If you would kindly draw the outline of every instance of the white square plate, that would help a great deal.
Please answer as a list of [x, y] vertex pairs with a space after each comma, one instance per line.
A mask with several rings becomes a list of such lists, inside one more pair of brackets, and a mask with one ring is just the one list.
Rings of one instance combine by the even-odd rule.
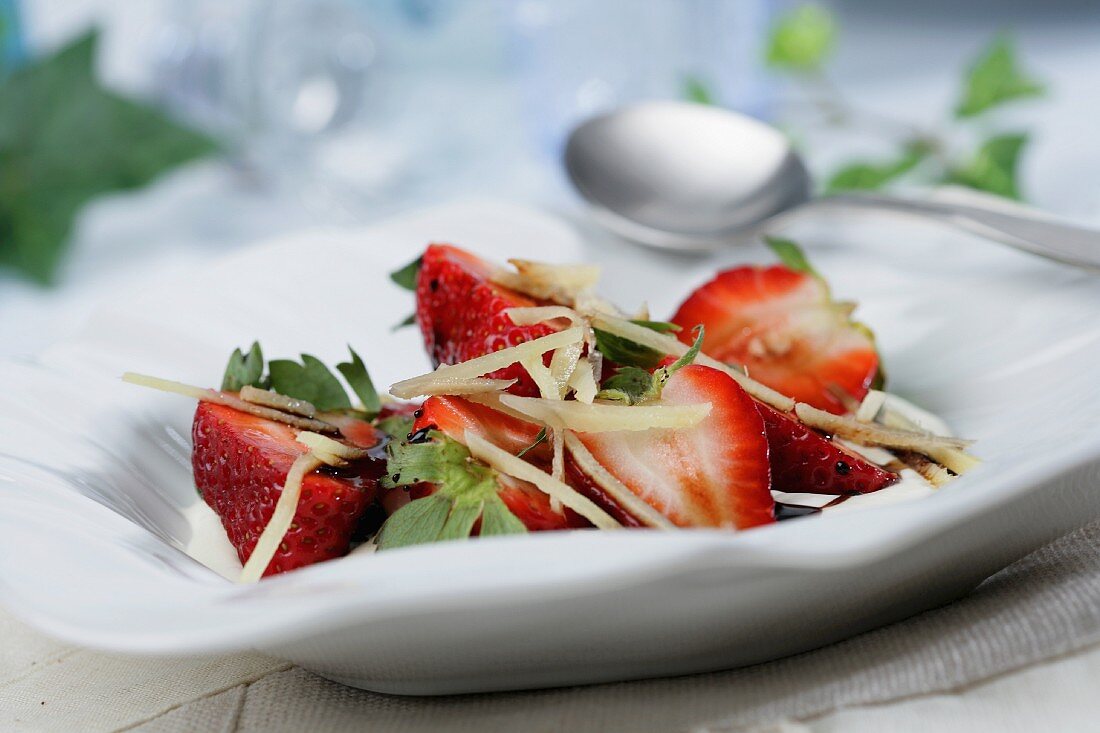
[[524, 688], [677, 674], [749, 664], [819, 646], [953, 599], [1017, 557], [1100, 513], [1095, 481], [1100, 459], [1100, 318], [1100, 280], [980, 242], [907, 227], [844, 228], [807, 238], [812, 257], [841, 297], [861, 300], [861, 314], [878, 332], [893, 389], [943, 416], [959, 433], [976, 439], [985, 465], [924, 500], [798, 520], [736, 534], [712, 531], [555, 533], [422, 547], [325, 563], [246, 587], [225, 581], [236, 565], [214, 517], [194, 492], [189, 465], [190, 401], [123, 385], [117, 375], [129, 369], [206, 385], [217, 379], [231, 348], [259, 338], [270, 356], [308, 351], [332, 362], [352, 343], [382, 385], [427, 369], [416, 330], [389, 331], [411, 309], [411, 298], [390, 284], [386, 275], [430, 241], [452, 241], [499, 260], [511, 256], [605, 263], [605, 293], [627, 307], [647, 298], [658, 318], [719, 265], [767, 259], [762, 249], [745, 249], [706, 261], [647, 254], [618, 243], [594, 248], [563, 223], [528, 209], [483, 203], [437, 208], [353, 233], [340, 231], [287, 238], [214, 263], [200, 277], [160, 284], [93, 314], [81, 334], [32, 362], [0, 361], [0, 599], [30, 623], [76, 643], [116, 651], [179, 654], [259, 648], [348, 684], [395, 693], [430, 694]]

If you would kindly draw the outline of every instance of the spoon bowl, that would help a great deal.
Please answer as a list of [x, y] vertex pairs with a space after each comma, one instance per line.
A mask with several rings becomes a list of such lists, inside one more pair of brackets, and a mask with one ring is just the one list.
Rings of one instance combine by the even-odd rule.
[[658, 247], [704, 251], [730, 243], [730, 239], [771, 217], [808, 200], [812, 183], [801, 160], [778, 131], [756, 120], [713, 107], [668, 101], [642, 103], [592, 118], [576, 128], [567, 141], [563, 162], [571, 181], [592, 206], [594, 213], [604, 225], [628, 239]]
[[782, 133], [754, 119], [717, 107], [683, 102], [663, 101], [630, 105], [585, 121], [572, 132], [564, 150], [564, 165], [570, 180], [591, 206], [594, 216], [608, 229], [632, 241], [664, 249], [708, 252], [774, 227], [782, 215], [798, 213], [820, 206], [840, 206], [924, 217], [1039, 256], [1090, 269], [1100, 269], [1100, 233], [1004, 199], [978, 196], [971, 192], [962, 203], [861, 192], [812, 197], [812, 181], [802, 161]]

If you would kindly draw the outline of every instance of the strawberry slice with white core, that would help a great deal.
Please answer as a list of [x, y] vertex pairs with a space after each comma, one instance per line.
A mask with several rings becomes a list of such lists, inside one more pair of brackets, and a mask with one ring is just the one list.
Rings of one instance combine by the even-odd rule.
[[872, 337], [866, 328], [850, 320], [851, 304], [834, 302], [824, 281], [811, 272], [797, 271], [783, 265], [767, 267], [746, 266], [725, 270], [693, 292], [671, 319], [683, 329], [678, 335], [686, 344], [691, 342], [690, 328], [700, 323], [706, 327], [705, 353], [720, 361], [744, 366], [751, 377], [796, 400], [841, 415], [846, 409], [837, 392], [862, 400], [878, 373], [879, 360]]
[[770, 471], [764, 425], [753, 399], [727, 374], [707, 366], [688, 365], [674, 373], [662, 390], [662, 403], [683, 405], [709, 402], [713, 406], [707, 418], [690, 428], [594, 433], [578, 433], [578, 437], [601, 465], [637, 496], [681, 527], [714, 527], [742, 529], [774, 522], [774, 503], [769, 489]]

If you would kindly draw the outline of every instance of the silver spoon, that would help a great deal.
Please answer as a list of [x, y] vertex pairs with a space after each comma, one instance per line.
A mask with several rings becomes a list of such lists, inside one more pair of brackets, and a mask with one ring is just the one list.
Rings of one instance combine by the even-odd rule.
[[851, 206], [925, 216], [1036, 255], [1087, 268], [1100, 268], [1100, 232], [1066, 223], [991, 196], [960, 203], [906, 198], [868, 193], [852, 193], [813, 197], [811, 179], [799, 156], [780, 132], [747, 116], [710, 106], [664, 101], [630, 105], [586, 121], [571, 133], [563, 156], [567, 174], [602, 224], [625, 238], [654, 247], [687, 251], [706, 251], [724, 247], [740, 237], [775, 227], [782, 218], [811, 206]]

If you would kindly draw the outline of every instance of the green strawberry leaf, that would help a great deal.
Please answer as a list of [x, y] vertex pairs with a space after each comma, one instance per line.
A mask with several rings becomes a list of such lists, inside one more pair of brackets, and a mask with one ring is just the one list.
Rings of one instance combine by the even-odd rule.
[[629, 405], [640, 403], [653, 388], [654, 382], [653, 375], [645, 369], [631, 366], [619, 368], [616, 373], [604, 381], [603, 388], [595, 395], [598, 399], [622, 402]]
[[895, 159], [875, 162], [861, 161], [850, 164], [842, 168], [832, 175], [826, 184], [825, 191], [830, 192], [845, 190], [877, 190], [914, 169], [925, 159], [931, 151], [928, 145], [920, 141], [914, 141], [906, 146], [901, 155]]
[[661, 321], [641, 320], [631, 320], [632, 323], [643, 326], [659, 333], [680, 332], [682, 327], [674, 323]]
[[805, 273], [821, 280], [821, 276], [809, 262], [800, 246], [791, 240], [779, 237], [765, 236], [764, 241], [786, 267], [796, 272]]
[[482, 534], [505, 534], [527, 531], [522, 523], [511, 514], [498, 495], [499, 477], [495, 470], [473, 460], [466, 447], [437, 431], [432, 431], [426, 441], [414, 443], [404, 440], [393, 440], [387, 446], [387, 474], [382, 481], [383, 488], [394, 488], [424, 482], [436, 484], [438, 488], [434, 494], [411, 502], [391, 516], [383, 526], [378, 538], [379, 550], [386, 550], [411, 545], [469, 537], [477, 520], [482, 517]]
[[308, 354], [301, 354], [302, 364], [289, 360], [274, 360], [269, 363], [269, 369], [271, 388], [282, 395], [308, 401], [321, 411], [351, 408], [351, 403], [341, 383], [321, 361]]
[[485, 502], [481, 518], [480, 536], [486, 536], [516, 534], [522, 534], [527, 532], [527, 528], [507, 507], [498, 496]]
[[435, 541], [445, 525], [453, 504], [449, 498], [438, 494], [434, 494], [410, 502], [387, 518], [377, 538], [379, 550], [387, 550]]
[[[594, 329], [597, 349], [607, 358], [619, 365], [626, 366], [634, 366], [646, 369], [652, 369], [662, 360], [664, 355], [655, 350], [630, 340], [598, 329]], [[679, 328], [674, 324], [664, 322], [643, 320], [632, 320], [631, 322], [661, 333], [675, 331]]]
[[799, 73], [818, 72], [833, 50], [836, 34], [836, 24], [832, 15], [826, 8], [815, 4], [803, 4], [783, 14], [772, 27], [768, 36], [765, 57], [767, 65], [775, 69]]
[[365, 365], [357, 353], [349, 346], [349, 351], [351, 355], [351, 361], [337, 364], [337, 370], [341, 373], [360, 401], [364, 410], [372, 417], [376, 416], [381, 410], [381, 400], [367, 370]]
[[416, 313], [412, 313], [400, 322], [396, 324], [391, 328], [391, 332], [394, 332], [406, 327], [416, 324]]
[[422, 262], [422, 257], [417, 257], [416, 259], [395, 271], [391, 272], [389, 276], [394, 283], [403, 288], [410, 291], [415, 292], [417, 278]]
[[217, 151], [217, 146], [210, 138], [176, 124], [155, 108], [124, 98], [102, 87], [93, 73], [98, 34], [89, 32], [53, 54], [29, 62], [0, 79], [0, 97], [12, 103], [0, 105], [0, 266], [11, 267], [43, 285], [54, 281], [78, 211], [88, 202], [103, 193], [141, 188], [161, 174], [185, 162]]
[[414, 418], [407, 415], [394, 414], [377, 421], [376, 427], [388, 436], [392, 440], [400, 441], [405, 439], [412, 432], [414, 424]]
[[542, 427], [537, 434], [535, 439], [532, 443], [521, 450], [517, 453], [517, 457], [521, 458], [547, 439], [548, 432], [546, 427]]
[[1028, 135], [1021, 133], [999, 135], [991, 138], [982, 145], [973, 159], [964, 165], [948, 172], [944, 181], [996, 194], [1011, 199], [1021, 200], [1017, 177], [1020, 156], [1028, 140]]
[[705, 82], [698, 77], [690, 75], [684, 78], [683, 83], [683, 97], [687, 100], [699, 104], [711, 105], [715, 104], [715, 99], [708, 86]]
[[258, 342], [254, 342], [247, 355], [243, 354], [240, 348], [235, 349], [230, 358], [224, 374], [221, 386], [222, 391], [236, 392], [246, 385], [257, 387], [266, 387], [263, 379], [264, 365], [264, 360], [261, 348]]
[[955, 114], [958, 119], [972, 117], [1012, 100], [1040, 96], [1045, 92], [1044, 85], [1028, 77], [1019, 67], [1013, 40], [1009, 35], [1002, 33], [994, 38], [973, 63], [968, 71], [961, 98], [956, 107]]
[[604, 383], [604, 387], [595, 397], [602, 399], [622, 402], [632, 405], [659, 399], [664, 386], [671, 377], [680, 369], [694, 362], [700, 352], [705, 333], [704, 325], [700, 324], [692, 330], [696, 335], [694, 343], [679, 359], [666, 367], [656, 369], [652, 374], [644, 369], [630, 366], [621, 368]]

